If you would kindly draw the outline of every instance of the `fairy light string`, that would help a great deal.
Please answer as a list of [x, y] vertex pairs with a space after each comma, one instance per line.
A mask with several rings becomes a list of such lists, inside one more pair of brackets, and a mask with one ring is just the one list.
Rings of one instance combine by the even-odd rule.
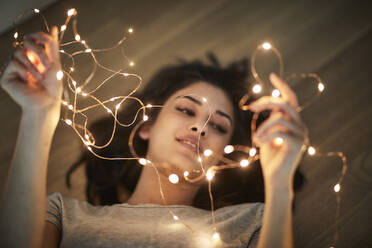
[[[207, 180], [211, 205], [212, 231], [211, 241], [218, 241], [220, 237], [215, 222], [215, 214], [212, 191], [212, 184], [216, 173], [224, 169], [239, 168], [243, 169], [259, 159], [258, 149], [253, 142], [251, 147], [239, 145], [226, 145], [223, 155], [206, 147], [202, 152], [200, 146], [201, 131], [199, 133], [197, 143], [197, 158], [200, 168], [196, 168], [190, 171], [176, 171], [168, 165], [158, 162], [154, 162], [141, 157], [136, 152], [133, 145], [133, 140], [141, 125], [148, 121], [150, 116], [146, 114], [147, 109], [162, 108], [161, 105], [144, 104], [139, 98], [133, 96], [138, 90], [142, 84], [142, 78], [134, 73], [126, 73], [123, 69], [115, 70], [101, 64], [95, 54], [120, 48], [124, 41], [134, 32], [133, 28], [129, 28], [124, 36], [112, 47], [101, 49], [93, 49], [81, 36], [77, 28], [77, 10], [73, 8], [67, 11], [65, 23], [59, 27], [60, 54], [67, 57], [70, 62], [60, 71], [56, 74], [57, 80], [62, 80], [68, 86], [64, 88], [62, 101], [63, 115], [62, 122], [71, 127], [89, 151], [98, 158], [108, 160], [137, 160], [141, 166], [151, 166], [156, 172], [158, 178], [160, 195], [173, 220], [182, 223], [193, 233], [197, 232], [191, 226], [183, 222], [181, 217], [175, 214], [173, 210], [167, 205], [160, 174], [169, 175], [168, 179], [171, 184], [186, 183], [199, 183]], [[240, 110], [248, 111], [250, 106], [246, 104], [250, 97], [261, 94], [264, 87], [263, 81], [256, 69], [256, 58], [259, 53], [271, 51], [275, 54], [279, 62], [279, 77], [284, 79], [284, 63], [279, 50], [270, 43], [264, 42], [253, 51], [251, 58], [251, 71], [255, 81], [250, 92], [246, 93], [239, 101]], [[347, 157], [341, 152], [329, 152], [321, 153], [311, 146], [307, 132], [303, 149], [307, 150], [308, 156], [338, 157], [342, 163], [341, 174], [333, 188], [336, 197], [335, 229], [331, 247], [335, 247], [339, 236], [338, 230], [341, 198], [340, 194], [342, 182], [347, 170]], [[97, 144], [93, 134], [87, 129], [88, 123], [88, 116], [86, 112], [96, 108], [103, 108], [113, 119], [113, 128], [110, 136], [104, 144]], [[96, 153], [93, 149], [101, 149], [109, 146], [114, 137], [117, 125], [124, 127], [132, 127], [128, 142], [129, 147], [132, 157], [105, 157]], [[100, 99], [93, 94], [114, 77], [121, 77], [125, 79], [132, 76], [139, 82], [129, 94], [122, 96], [115, 96], [105, 100]], [[323, 93], [326, 87], [320, 77], [314, 73], [303, 73], [299, 74], [293, 74], [286, 78], [287, 83], [296, 78], [304, 79], [308, 78], [315, 82], [317, 94], [304, 104], [295, 109], [299, 112], [308, 107]], [[77, 73], [75, 57], [79, 55], [89, 55], [94, 63], [91, 72], [82, 82], [78, 82], [73, 75]], [[136, 101], [140, 106], [131, 120], [127, 123], [120, 122], [117, 117], [118, 111], [125, 101]], [[90, 91], [86, 91], [86, 87], [93, 79], [98, 67], [112, 74], [100, 82], [97, 87]], [[23, 37], [16, 27], [17, 22], [29, 11], [16, 17], [13, 22], [15, 29], [13, 47], [23, 46]], [[202, 100], [203, 106], [208, 108], [208, 117], [203, 125], [202, 132], [208, 124], [212, 115], [207, 98], [193, 94]], [[230, 160], [225, 156], [234, 152], [242, 152], [247, 156], [239, 161]], [[31, 9], [33, 13], [40, 16], [46, 31], [49, 32], [50, 29], [46, 19], [39, 9]], [[256, 125], [260, 112], [254, 112], [251, 124], [251, 133], [256, 132]], [[94, 100], [95, 104], [79, 109], [78, 104], [82, 98], [84, 102], [88, 99]], [[74, 40], [63, 42], [64, 35], [71, 25]], [[136, 64], [125, 55], [122, 48], [121, 53], [131, 68]], [[279, 89], [274, 89], [270, 95], [275, 98], [281, 97]], [[68, 52], [70, 46], [76, 44], [82, 48], [76, 51]], [[279, 146], [284, 142], [282, 138], [278, 137], [273, 142]], [[141, 112], [143, 118], [133, 127], [137, 120]], [[83, 123], [77, 122], [77, 115], [83, 119]], [[219, 161], [223, 164], [210, 164], [210, 161]], [[111, 108], [107, 105], [115, 103], [115, 107]], [[31, 54], [26, 54], [32, 62]]]

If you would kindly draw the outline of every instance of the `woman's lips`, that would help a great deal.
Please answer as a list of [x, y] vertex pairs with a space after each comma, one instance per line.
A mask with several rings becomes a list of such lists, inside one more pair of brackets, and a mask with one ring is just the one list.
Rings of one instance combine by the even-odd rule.
[[193, 153], [197, 153], [197, 143], [192, 141], [188, 139], [177, 138], [176, 141], [181, 145], [187, 149], [193, 152]]

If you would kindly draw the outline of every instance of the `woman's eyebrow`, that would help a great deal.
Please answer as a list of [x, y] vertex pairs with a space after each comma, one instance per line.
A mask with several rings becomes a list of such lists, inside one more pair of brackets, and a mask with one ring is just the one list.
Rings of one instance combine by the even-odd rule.
[[[187, 99], [201, 106], [202, 104], [202, 102], [193, 97], [189, 95], [184, 95], [186, 96], [180, 96], [176, 97], [176, 99], [182, 97]], [[229, 115], [224, 112], [220, 110], [216, 110], [216, 114], [218, 114], [223, 117], [227, 118], [230, 122], [231, 126], [232, 124], [232, 119]]]

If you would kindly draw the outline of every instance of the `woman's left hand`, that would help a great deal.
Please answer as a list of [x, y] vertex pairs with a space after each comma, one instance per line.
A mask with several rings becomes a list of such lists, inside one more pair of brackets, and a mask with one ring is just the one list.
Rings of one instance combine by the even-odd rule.
[[270, 82], [281, 92], [281, 97], [276, 98], [269, 96], [262, 97], [249, 105], [249, 109], [254, 112], [260, 112], [266, 110], [272, 111], [268, 119], [261, 124], [253, 135], [253, 141], [260, 149], [260, 160], [265, 182], [265, 186], [272, 186], [274, 187], [285, 184], [287, 186], [291, 184], [295, 171], [299, 163], [306, 146], [308, 134], [307, 128], [296, 109], [298, 108], [298, 103], [296, 95], [284, 81], [272, 73], [270, 76]]

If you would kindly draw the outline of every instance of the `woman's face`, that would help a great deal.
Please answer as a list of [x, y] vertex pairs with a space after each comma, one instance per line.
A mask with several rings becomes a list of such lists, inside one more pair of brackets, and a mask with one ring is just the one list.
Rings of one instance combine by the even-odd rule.
[[140, 131], [140, 136], [144, 139], [148, 139], [149, 143], [147, 154], [147, 158], [155, 163], [165, 163], [177, 172], [190, 171], [200, 168], [199, 155], [202, 160], [203, 166], [207, 167], [213, 163], [217, 163], [219, 160], [212, 159], [213, 155], [207, 158], [202, 154], [206, 149], [210, 149], [214, 154], [223, 154], [223, 150], [230, 140], [233, 130], [234, 120], [232, 103], [223, 90], [205, 82], [197, 82], [176, 92], [166, 101], [155, 122], [143, 127]]

